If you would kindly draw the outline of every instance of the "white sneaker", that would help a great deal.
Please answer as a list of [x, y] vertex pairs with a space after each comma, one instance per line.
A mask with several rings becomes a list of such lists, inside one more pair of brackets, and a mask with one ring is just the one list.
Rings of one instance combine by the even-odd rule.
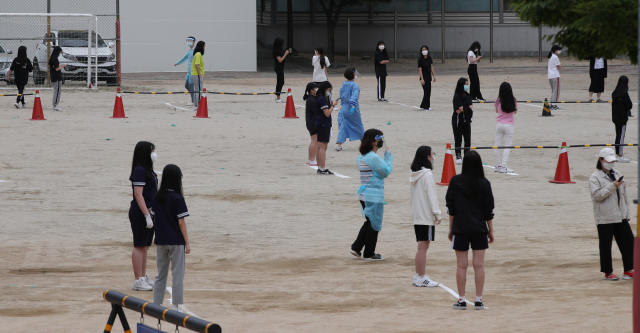
[[198, 107], [195, 107], [193, 111], [197, 111], [196, 112], [198, 111]]
[[309, 166], [317, 166], [317, 161], [308, 161], [307, 164]]
[[278, 103], [285, 103], [281, 97], [280, 99], [276, 99], [275, 102]]
[[196, 105], [192, 102], [190, 102], [185, 105], [187, 106], [192, 106]]
[[18, 103], [14, 103], [14, 105], [18, 110], [20, 108], [20, 104]]
[[456, 158], [456, 164], [462, 164], [462, 159], [458, 158], [457, 160]]
[[342, 146], [336, 146], [335, 149], [337, 151], [342, 151], [343, 150]]
[[147, 284], [144, 277], [142, 277], [134, 281], [133, 285], [132, 290], [143, 291], [152, 291], [153, 289], [153, 287]]
[[147, 275], [145, 275], [145, 281], [149, 286], [154, 287], [154, 280], [153, 280]]
[[428, 111], [432, 111], [434, 110], [430, 107], [425, 109]]
[[416, 275], [413, 279], [413, 286], [418, 287], [435, 287], [439, 286], [439, 282], [431, 281], [426, 275], [422, 278]]
[[623, 163], [629, 163], [630, 161], [629, 159], [623, 156], [619, 156], [618, 158], [617, 156], [618, 162]]
[[56, 106], [54, 106], [53, 105], [52, 110], [55, 111], [61, 112], [60, 108]]
[[183, 313], [185, 312], [181, 309], [180, 308], [178, 304], [172, 304], [170, 308], [170, 310], [177, 311], [181, 313]]
[[495, 168], [495, 172], [506, 173], [513, 173], [514, 170], [508, 168], [503, 166], [498, 166]]

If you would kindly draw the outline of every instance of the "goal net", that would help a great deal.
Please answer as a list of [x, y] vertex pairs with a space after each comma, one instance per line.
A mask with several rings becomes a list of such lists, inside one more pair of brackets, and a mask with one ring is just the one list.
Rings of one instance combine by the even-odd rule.
[[12, 85], [15, 77], [13, 73], [7, 77], [13, 59], [18, 56], [19, 48], [24, 45], [27, 49], [27, 57], [32, 61], [33, 71], [29, 76], [28, 85], [42, 86], [50, 84], [52, 70], [48, 64], [50, 56], [56, 47], [60, 47], [61, 51], [58, 57], [59, 65], [66, 65], [60, 70], [64, 86], [91, 86], [96, 87], [99, 81], [110, 84], [117, 84], [117, 67], [114, 42], [103, 40], [98, 30], [98, 21], [96, 16], [90, 14], [38, 13], [0, 13], [0, 80]]

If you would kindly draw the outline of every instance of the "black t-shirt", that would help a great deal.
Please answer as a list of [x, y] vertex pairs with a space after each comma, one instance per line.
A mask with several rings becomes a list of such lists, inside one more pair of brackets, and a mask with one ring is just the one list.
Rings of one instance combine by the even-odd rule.
[[284, 60], [281, 62], [278, 61], [277, 57], [281, 57], [284, 56], [284, 52], [281, 48], [280, 50], [274, 50], [274, 70], [276, 71], [280, 71], [284, 70], [284, 66], [285, 60]]
[[431, 56], [427, 56], [427, 58], [424, 58], [423, 56], [418, 59], [418, 67], [423, 69], [422, 70], [422, 74], [425, 81], [425, 82], [430, 81], [432, 80], [431, 73], [431, 66], [433, 63]]
[[[461, 98], [458, 94], [454, 94], [453, 103], [453, 108], [454, 110], [452, 117], [452, 124], [458, 126], [459, 124], [466, 123], [470, 124], [472, 122], [473, 112], [469, 106], [473, 105], [470, 94], [465, 94], [465, 96]], [[461, 107], [463, 107], [464, 112], [459, 114], [454, 111], [458, 109]]]
[[330, 114], [328, 117], [324, 114], [324, 110], [331, 107], [325, 96], [316, 96], [316, 126], [332, 127], [332, 118]]
[[464, 174], [460, 174], [451, 178], [445, 197], [446, 204], [449, 216], [455, 216], [455, 222], [452, 228], [453, 235], [464, 234], [487, 234], [489, 231], [486, 221], [493, 220], [494, 216], [493, 212], [495, 205], [490, 182], [485, 178], [480, 178], [477, 185], [479, 185], [477, 196], [473, 196], [469, 177]]
[[183, 235], [179, 226], [179, 219], [189, 216], [189, 213], [183, 196], [169, 189], [164, 203], [160, 203], [157, 199], [154, 199], [152, 209], [154, 217], [155, 237], [154, 243], [157, 245], [185, 245], [185, 240]]
[[312, 132], [315, 130], [316, 124], [315, 126], [316, 120], [315, 121], [316, 115], [316, 99], [314, 95], [308, 95], [307, 98], [305, 106], [305, 112], [306, 126], [308, 130], [308, 131]]
[[387, 75], [387, 73], [386, 64], [380, 64], [381, 61], [385, 60], [389, 60], [388, 56], [387, 56], [382, 52], [378, 50], [375, 54], [375, 67], [376, 77], [388, 76]]
[[58, 59], [56, 58], [57, 59], [52, 59], [52, 61], [50, 65], [49, 64], [50, 70], [51, 82], [55, 82], [63, 80], [62, 79], [62, 74], [61, 70], [59, 71], [55, 70], [60, 66]]
[[[153, 200], [157, 192], [158, 184], [156, 176], [148, 177], [144, 167], [138, 165], [134, 170], [131, 177], [132, 187], [132, 195], [134, 191], [134, 187], [138, 186], [142, 186], [143, 190], [142, 194], [147, 208], [153, 204]], [[134, 195], [131, 204], [131, 209], [140, 211], [139, 206]]]
[[28, 73], [33, 71], [33, 67], [30, 60], [27, 57], [26, 61], [21, 61], [17, 58], [14, 58], [10, 68], [15, 74], [15, 84], [26, 84], [28, 80]]

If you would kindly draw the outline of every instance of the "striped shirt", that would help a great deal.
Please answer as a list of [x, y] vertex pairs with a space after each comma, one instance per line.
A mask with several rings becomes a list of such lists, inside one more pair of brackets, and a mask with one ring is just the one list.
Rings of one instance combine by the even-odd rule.
[[[361, 185], [365, 186], [369, 184], [373, 175], [373, 171], [370, 166], [363, 161], [361, 160], [358, 165], [360, 173], [360, 177]], [[363, 194], [359, 194], [358, 199], [364, 201], [364, 196]]]

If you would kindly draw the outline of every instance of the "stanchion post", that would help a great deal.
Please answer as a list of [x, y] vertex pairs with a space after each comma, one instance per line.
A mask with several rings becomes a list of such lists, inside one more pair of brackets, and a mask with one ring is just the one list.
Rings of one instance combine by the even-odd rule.
[[441, 0], [441, 40], [442, 58], [442, 62], [444, 65], [445, 61], [445, 0]]

